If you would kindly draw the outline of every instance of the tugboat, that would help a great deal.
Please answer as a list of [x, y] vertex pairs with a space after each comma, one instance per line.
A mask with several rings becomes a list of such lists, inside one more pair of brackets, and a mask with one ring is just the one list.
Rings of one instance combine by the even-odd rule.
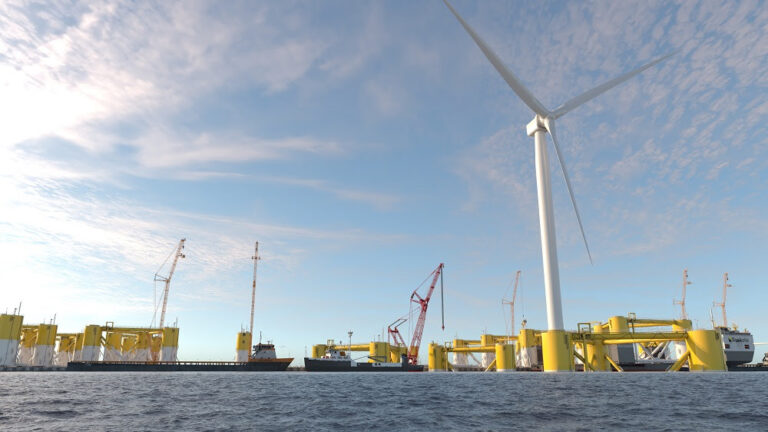
[[293, 358], [277, 358], [274, 344], [270, 343], [262, 343], [260, 342], [252, 347], [252, 352], [244, 366], [244, 369], [250, 371], [285, 371], [293, 360]]
[[373, 362], [358, 362], [352, 359], [346, 351], [331, 348], [321, 358], [304, 358], [305, 370], [308, 372], [422, 372], [424, 369], [424, 365], [415, 365], [409, 363], [406, 355], [402, 355], [400, 363], [379, 362], [372, 358]]

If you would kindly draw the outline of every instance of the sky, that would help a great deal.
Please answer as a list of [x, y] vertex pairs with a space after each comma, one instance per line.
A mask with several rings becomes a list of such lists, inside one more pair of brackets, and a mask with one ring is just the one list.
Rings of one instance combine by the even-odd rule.
[[[150, 325], [155, 308], [154, 274], [181, 238], [186, 238], [185, 255], [172, 278], [166, 320], [180, 325], [180, 359], [233, 359], [237, 332], [248, 326], [254, 241], [261, 243], [254, 329], [276, 344], [278, 356], [303, 357], [312, 346], [330, 339], [366, 342], [380, 338], [386, 325], [409, 312], [409, 296], [440, 263], [444, 263], [445, 330], [441, 330], [439, 291], [431, 301], [422, 344], [508, 332], [510, 318], [501, 298], [510, 297], [515, 271], [522, 270], [514, 321], [527, 320], [529, 328], [546, 329], [532, 139], [524, 131], [534, 114], [517, 98], [441, 1], [129, 2], [31, 2], [11, 0], [0, 3], [0, 308], [11, 312], [21, 303], [25, 324], [56, 320], [60, 332], [79, 332], [86, 324]], [[559, 119], [558, 136], [595, 263], [590, 264], [556, 158], [551, 167], [565, 327], [633, 312], [647, 318], [679, 318], [683, 269], [689, 272], [687, 311], [696, 328], [711, 328], [710, 310], [719, 322], [723, 272], [729, 272], [728, 320], [768, 342], [768, 199], [768, 8], [765, 2], [669, 1], [523, 2], [454, 0], [453, 5], [549, 110], [582, 92], [668, 52], [679, 49], [677, 55]]]

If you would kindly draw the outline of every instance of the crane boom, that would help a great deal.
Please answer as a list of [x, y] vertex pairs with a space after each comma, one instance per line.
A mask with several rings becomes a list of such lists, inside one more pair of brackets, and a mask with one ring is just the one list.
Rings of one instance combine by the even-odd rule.
[[159, 323], [159, 327], [162, 328], [164, 324], [170, 285], [171, 280], [178, 262], [179, 258], [185, 258], [185, 255], [182, 253], [186, 239], [182, 238], [179, 242], [174, 255], [174, 259], [171, 266], [170, 271], [167, 277], [162, 276], [157, 273], [155, 275], [155, 281], [163, 281], [164, 283], [163, 300], [161, 314]]
[[416, 364], [418, 360], [418, 353], [423, 332], [428, 305], [437, 282], [438, 278], [441, 278], [444, 263], [440, 263], [438, 267], [432, 272], [433, 278], [426, 296], [422, 298], [418, 293], [418, 289], [413, 292], [411, 296], [411, 302], [419, 305], [420, 311], [419, 317], [415, 327], [408, 353], [408, 359], [411, 364]]
[[390, 345], [397, 347], [407, 347], [407, 346], [400, 332], [399, 331], [398, 327], [408, 320], [404, 317], [399, 318], [388, 326], [388, 332], [390, 341]]
[[256, 283], [257, 267], [257, 263], [260, 259], [258, 252], [258, 246], [259, 244], [257, 240], [255, 243], [255, 252], [252, 258], [254, 262], [253, 276], [252, 289], [252, 293], [250, 317], [250, 322], [249, 331], [253, 336], [253, 329], [254, 317], [255, 305]]
[[510, 336], [515, 336], [515, 319], [514, 312], [516, 295], [518, 287], [521, 272], [519, 269], [516, 273], [514, 284], [513, 293], [511, 301], [509, 301], [502, 299], [502, 304], [510, 304], [510, 314], [511, 326], [510, 328], [511, 332]]

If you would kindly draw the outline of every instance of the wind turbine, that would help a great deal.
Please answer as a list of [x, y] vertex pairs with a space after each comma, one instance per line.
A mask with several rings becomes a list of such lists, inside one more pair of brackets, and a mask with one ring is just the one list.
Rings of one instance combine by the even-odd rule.
[[590, 262], [592, 259], [564, 159], [557, 139], [555, 123], [557, 119], [581, 105], [673, 55], [669, 53], [633, 70], [606, 82], [568, 101], [551, 111], [544, 106], [503, 63], [495, 53], [458, 13], [447, 0], [443, 1], [471, 37], [497, 71], [517, 95], [534, 113], [535, 117], [526, 127], [528, 135], [534, 137], [537, 190], [544, 279], [547, 310], [548, 330], [560, 332], [564, 331], [560, 293], [560, 285], [549, 164], [546, 142], [546, 132], [551, 135], [557, 157], [560, 164]]

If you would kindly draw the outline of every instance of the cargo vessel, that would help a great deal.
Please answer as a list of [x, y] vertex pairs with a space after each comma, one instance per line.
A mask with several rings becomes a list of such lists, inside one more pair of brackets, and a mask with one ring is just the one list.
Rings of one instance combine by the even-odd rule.
[[226, 371], [253, 372], [285, 371], [293, 360], [293, 358], [276, 358], [274, 344], [259, 343], [255, 345], [248, 361], [243, 362], [233, 361], [171, 361], [167, 362], [121, 361], [72, 361], [67, 364], [66, 371], [87, 372], [218, 372]]
[[412, 364], [409, 363], [406, 355], [401, 355], [401, 362], [397, 363], [383, 362], [376, 361], [368, 362], [358, 362], [349, 357], [347, 352], [335, 349], [329, 349], [321, 358], [304, 358], [305, 370], [308, 372], [420, 372], [424, 371], [424, 365]]

